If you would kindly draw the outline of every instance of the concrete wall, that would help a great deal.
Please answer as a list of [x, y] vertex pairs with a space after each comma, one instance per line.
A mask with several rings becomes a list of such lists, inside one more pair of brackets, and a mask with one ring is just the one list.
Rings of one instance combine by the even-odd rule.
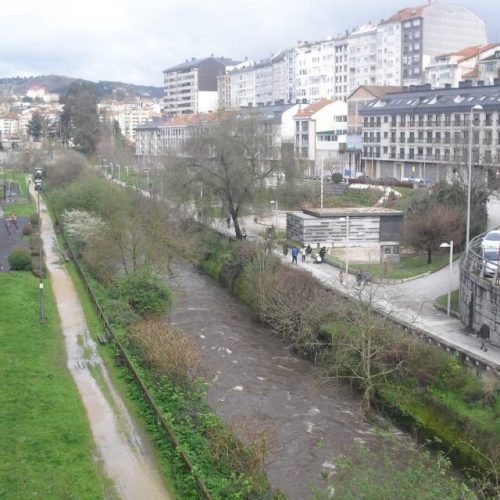
[[[340, 218], [332, 218], [305, 216], [299, 213], [287, 213], [287, 237], [301, 243], [315, 245], [318, 243], [322, 246], [345, 246], [346, 242], [346, 221], [339, 221]], [[358, 247], [379, 247], [379, 242], [380, 220], [378, 216], [358, 217], [349, 216], [349, 246]]]
[[495, 285], [492, 280], [481, 278], [480, 275], [473, 271], [469, 271], [468, 267], [462, 259], [460, 266], [460, 314], [462, 322], [475, 332], [478, 332], [482, 324], [487, 324], [490, 328], [490, 339], [492, 344], [500, 347], [500, 287]]

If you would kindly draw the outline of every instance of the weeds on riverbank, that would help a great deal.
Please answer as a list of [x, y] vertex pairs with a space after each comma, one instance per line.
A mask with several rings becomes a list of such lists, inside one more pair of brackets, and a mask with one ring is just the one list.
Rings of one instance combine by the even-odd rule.
[[[281, 264], [274, 256], [261, 254], [240, 248], [251, 243], [217, 243], [208, 250], [206, 240], [199, 245], [205, 249], [200, 258], [200, 265], [221, 282], [232, 284], [231, 289], [251, 307], [261, 320], [269, 324], [294, 347], [315, 361], [323, 374], [331, 380], [348, 380], [362, 395], [362, 409], [368, 415], [374, 405], [423, 439], [436, 438], [441, 448], [450, 453], [456, 464], [466, 470], [474, 469], [472, 474], [483, 483], [490, 477], [490, 491], [498, 493], [494, 480], [500, 469], [500, 385], [497, 378], [485, 377], [461, 364], [457, 357], [400, 330], [392, 323], [374, 312], [370, 306], [371, 292], [361, 294], [357, 302], [347, 300], [327, 290], [306, 272], [294, 271], [295, 278], [290, 278], [291, 270]], [[248, 255], [246, 262], [242, 261], [241, 255]]]

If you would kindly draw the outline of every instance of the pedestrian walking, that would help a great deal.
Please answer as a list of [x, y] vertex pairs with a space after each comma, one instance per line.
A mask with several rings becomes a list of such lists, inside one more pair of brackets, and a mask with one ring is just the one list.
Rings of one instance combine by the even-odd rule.
[[287, 243], [283, 244], [283, 255], [287, 256], [288, 255], [288, 251], [289, 249], [287, 244], [285, 244]]
[[306, 255], [307, 259], [307, 261], [309, 261], [312, 253], [312, 247], [308, 244], [305, 250]]
[[341, 285], [344, 285], [344, 271], [341, 270], [339, 273], [339, 281]]
[[485, 352], [489, 351], [488, 350], [486, 345], [486, 341], [489, 340], [490, 336], [490, 329], [488, 325], [483, 323], [479, 330], [478, 335], [481, 339], [481, 347], [479, 348]]
[[294, 246], [291, 251], [292, 257], [292, 263], [298, 264], [297, 259], [297, 257], [299, 253], [299, 249], [295, 246]]
[[302, 247], [300, 251], [301, 255], [301, 259], [302, 263], [305, 263], [306, 261], [306, 251], [304, 247]]

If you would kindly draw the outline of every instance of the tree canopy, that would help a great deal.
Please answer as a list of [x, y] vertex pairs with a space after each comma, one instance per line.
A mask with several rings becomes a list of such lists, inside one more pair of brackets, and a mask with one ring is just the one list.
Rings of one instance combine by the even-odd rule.
[[77, 149], [86, 154], [94, 152], [100, 135], [99, 131], [100, 127], [97, 110], [97, 98], [95, 85], [87, 82], [75, 82], [70, 85], [66, 94], [60, 98], [63, 105], [63, 110], [61, 116], [61, 138], [64, 144], [68, 145], [72, 144]]
[[195, 128], [187, 147], [187, 153], [190, 158], [191, 181], [200, 184], [204, 196], [217, 200], [233, 221], [236, 238], [243, 239], [239, 219], [243, 207], [252, 200], [254, 194], [259, 187], [259, 183], [278, 167], [275, 152], [264, 134], [263, 125], [258, 119], [250, 114], [242, 117], [227, 113], [210, 123], [204, 123]]

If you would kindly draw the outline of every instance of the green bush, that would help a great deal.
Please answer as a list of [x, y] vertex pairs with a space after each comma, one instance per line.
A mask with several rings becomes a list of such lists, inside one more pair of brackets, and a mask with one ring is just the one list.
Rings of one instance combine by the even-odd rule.
[[36, 227], [39, 225], [39, 218], [37, 213], [35, 213], [30, 216], [30, 222], [31, 226]]
[[144, 318], [150, 318], [165, 313], [171, 305], [172, 301], [172, 295], [170, 289], [163, 280], [153, 275], [149, 272], [141, 272], [122, 278], [118, 280], [116, 289], [121, 299], [126, 301], [137, 314]]
[[31, 271], [32, 267], [32, 261], [30, 252], [26, 249], [16, 249], [9, 255], [8, 259], [11, 270], [20, 271]]
[[29, 236], [32, 234], [33, 230], [33, 229], [32, 225], [28, 223], [23, 226], [23, 228], [22, 232], [24, 236]]
[[334, 172], [331, 176], [331, 180], [336, 184], [337, 184], [343, 181], [343, 177], [342, 173], [338, 172]]

